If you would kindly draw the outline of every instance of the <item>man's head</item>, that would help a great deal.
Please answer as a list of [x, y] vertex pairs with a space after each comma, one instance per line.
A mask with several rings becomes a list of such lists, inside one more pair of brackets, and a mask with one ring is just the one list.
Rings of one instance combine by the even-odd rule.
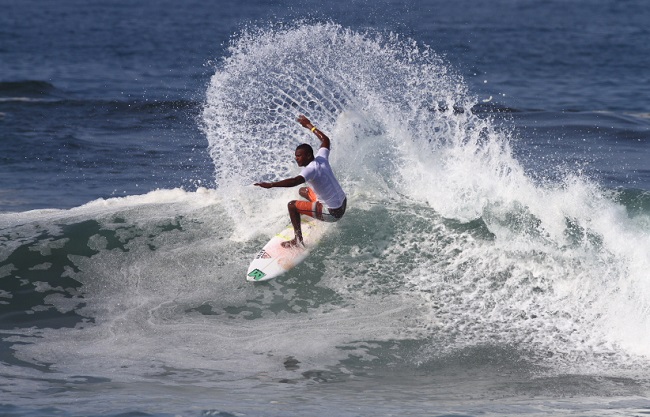
[[296, 148], [295, 153], [295, 159], [299, 167], [307, 166], [310, 162], [314, 160], [313, 148], [308, 144], [303, 143]]

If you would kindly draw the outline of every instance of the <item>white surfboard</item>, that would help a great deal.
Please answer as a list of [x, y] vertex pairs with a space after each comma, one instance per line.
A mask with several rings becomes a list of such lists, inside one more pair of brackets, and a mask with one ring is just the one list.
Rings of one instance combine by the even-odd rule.
[[304, 247], [300, 245], [289, 248], [282, 247], [282, 243], [294, 239], [294, 231], [291, 223], [279, 233], [272, 238], [258, 253], [255, 258], [250, 264], [246, 277], [247, 281], [254, 282], [268, 281], [281, 275], [288, 271], [303, 261], [317, 244], [327, 228], [327, 224], [309, 217], [302, 216], [301, 228], [305, 245]]

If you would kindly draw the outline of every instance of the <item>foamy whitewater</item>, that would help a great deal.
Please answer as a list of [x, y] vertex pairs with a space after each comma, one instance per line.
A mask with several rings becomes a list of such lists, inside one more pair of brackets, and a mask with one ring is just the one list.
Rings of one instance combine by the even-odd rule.
[[[5, 401], [18, 407], [68, 409], [74, 402], [74, 416], [138, 411], [155, 414], [238, 415], [432, 415], [439, 413], [530, 415], [605, 409], [620, 397], [619, 409], [644, 408], [650, 351], [649, 328], [650, 212], [632, 209], [620, 190], [606, 189], [580, 172], [568, 170], [552, 178], [529, 175], [510, 149], [519, 132], [476, 108], [485, 100], [474, 96], [452, 66], [428, 47], [402, 36], [352, 30], [333, 23], [311, 23], [245, 30], [232, 41], [226, 57], [216, 65], [199, 118], [215, 168], [216, 189], [162, 189], [142, 195], [96, 200], [72, 209], [0, 213], [0, 276], [6, 284], [0, 296], [14, 323], [2, 325], [2, 349], [13, 352], [13, 360], [0, 363]], [[284, 276], [263, 285], [244, 282], [246, 267], [260, 247], [287, 222], [286, 203], [297, 196], [295, 189], [264, 190], [251, 184], [294, 176], [298, 171], [292, 156], [295, 145], [315, 139], [294, 120], [303, 113], [332, 139], [331, 163], [349, 197], [348, 211], [305, 262]], [[564, 410], [558, 392], [579, 398]]]

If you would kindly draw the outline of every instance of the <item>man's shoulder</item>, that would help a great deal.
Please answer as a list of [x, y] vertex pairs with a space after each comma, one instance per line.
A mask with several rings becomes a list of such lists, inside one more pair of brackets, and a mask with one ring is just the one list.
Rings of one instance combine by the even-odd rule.
[[327, 159], [328, 158], [330, 153], [330, 149], [325, 147], [320, 147], [316, 155], [316, 157], [323, 157]]

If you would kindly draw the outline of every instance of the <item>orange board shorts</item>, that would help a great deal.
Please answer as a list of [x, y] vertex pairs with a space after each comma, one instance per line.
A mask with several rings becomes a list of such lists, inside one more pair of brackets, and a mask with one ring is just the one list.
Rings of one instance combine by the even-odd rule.
[[309, 201], [296, 201], [295, 205], [299, 212], [299, 213], [327, 222], [335, 222], [342, 218], [346, 208], [347, 199], [345, 199], [341, 207], [335, 209], [327, 208], [323, 210], [324, 206], [319, 200], [318, 202], [315, 192], [309, 187], [304, 187], [300, 189], [300, 195], [306, 198]]

